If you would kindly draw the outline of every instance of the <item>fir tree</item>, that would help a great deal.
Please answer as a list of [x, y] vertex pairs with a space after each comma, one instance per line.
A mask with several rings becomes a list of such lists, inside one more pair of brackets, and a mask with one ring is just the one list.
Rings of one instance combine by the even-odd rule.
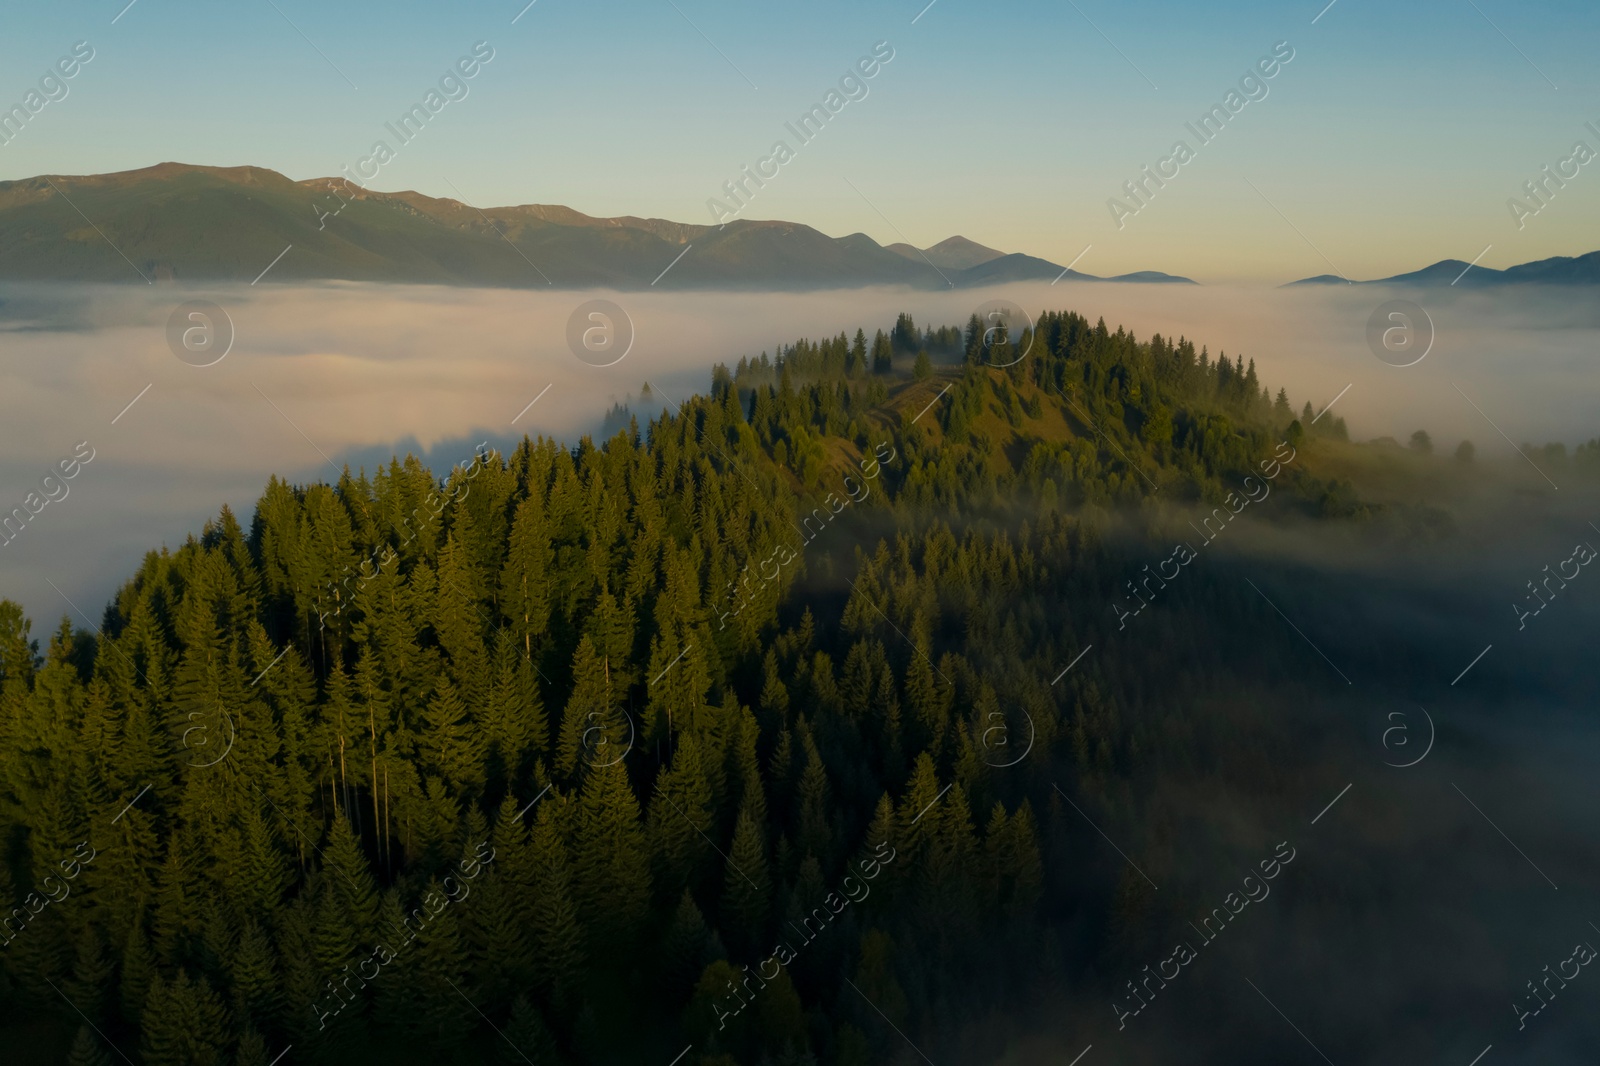
[[89, 1026], [83, 1025], [78, 1028], [66, 1060], [66, 1066], [112, 1066], [113, 1060], [110, 1053], [105, 1048], [102, 1039], [91, 1030]]
[[229, 978], [233, 996], [233, 1009], [235, 1018], [251, 1020], [258, 1028], [273, 1029], [281, 1020], [283, 1004], [280, 982], [277, 971], [277, 954], [270, 938], [254, 918], [247, 919], [237, 939], [234, 954], [229, 966]]
[[528, 929], [533, 956], [535, 984], [558, 1006], [568, 1005], [586, 958], [585, 933], [572, 898], [569, 861], [553, 807], [540, 807], [528, 851], [531, 876], [529, 890], [519, 896], [524, 908], [522, 923]]
[[580, 800], [573, 858], [573, 894], [595, 946], [611, 947], [624, 942], [634, 933], [645, 914], [651, 892], [648, 851], [639, 822], [639, 807], [621, 763], [613, 763], [596, 768], [586, 779]]
[[750, 958], [765, 944], [771, 900], [771, 884], [767, 870], [766, 850], [761, 829], [751, 816], [748, 809], [743, 809], [737, 821], [724, 874], [724, 911], [727, 917], [726, 929], [735, 952]]
[[503, 1031], [503, 1040], [497, 1042], [497, 1061], [504, 1066], [558, 1066], [559, 1054], [555, 1041], [541, 1011], [524, 996], [519, 995], [513, 1003], [509, 1020]]
[[142, 1047], [145, 1066], [225, 1066], [232, 1041], [229, 1037], [227, 1014], [220, 1001], [204, 980], [193, 984], [180, 969], [169, 984], [158, 976], [152, 980], [142, 1016]]
[[700, 911], [689, 892], [685, 889], [663, 940], [662, 949], [662, 968], [669, 990], [681, 990], [681, 998], [687, 999], [694, 980], [711, 960], [707, 956], [710, 938], [710, 932]]

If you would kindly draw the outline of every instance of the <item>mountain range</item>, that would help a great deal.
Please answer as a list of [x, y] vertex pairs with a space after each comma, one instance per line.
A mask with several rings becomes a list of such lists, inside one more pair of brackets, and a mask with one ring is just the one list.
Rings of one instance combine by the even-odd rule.
[[1558, 256], [1517, 265], [1501, 270], [1481, 266], [1455, 259], [1446, 259], [1416, 271], [1368, 281], [1352, 281], [1336, 275], [1320, 275], [1295, 281], [1283, 287], [1354, 284], [1429, 287], [1447, 287], [1454, 286], [1478, 288], [1523, 284], [1576, 285], [1592, 286], [1600, 283], [1600, 250], [1575, 257]]
[[[89, 282], [154, 281], [202, 282], [335, 280], [510, 287], [799, 291], [879, 285], [932, 289], [1062, 280], [1194, 284], [1189, 279], [1151, 270], [1101, 278], [1026, 254], [1002, 252], [957, 235], [921, 249], [905, 243], [881, 245], [861, 232], [835, 238], [795, 222], [736, 220], [721, 226], [631, 216], [596, 218], [564, 206], [537, 204], [484, 208], [410, 191], [387, 193], [364, 189], [341, 178], [294, 180], [261, 166], [213, 167], [168, 162], [132, 171], [82, 176], [46, 175], [0, 183], [0, 280]], [[1324, 274], [1289, 283], [1288, 287], [1350, 284], [1479, 288], [1519, 284], [1600, 286], [1600, 251], [1574, 257], [1555, 257], [1498, 270], [1450, 258], [1413, 272], [1365, 282]]]
[[1156, 271], [1102, 280], [1029, 255], [1002, 253], [958, 236], [923, 250], [900, 244], [884, 247], [860, 232], [835, 239], [798, 222], [737, 220], [720, 227], [634, 217], [596, 218], [562, 206], [536, 205], [484, 208], [412, 192], [369, 191], [339, 178], [296, 181], [267, 168], [162, 164], [138, 170], [90, 176], [42, 176], [0, 183], [0, 280], [118, 281], [273, 281], [343, 280], [513, 287], [804, 290], [886, 284], [928, 289], [1038, 280], [1188, 282]]

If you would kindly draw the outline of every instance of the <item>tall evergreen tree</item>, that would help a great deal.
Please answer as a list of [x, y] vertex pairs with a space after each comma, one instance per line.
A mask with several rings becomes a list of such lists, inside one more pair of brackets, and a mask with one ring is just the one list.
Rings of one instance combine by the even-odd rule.
[[726, 928], [731, 945], [738, 954], [753, 960], [766, 944], [772, 889], [767, 867], [766, 849], [761, 829], [747, 808], [742, 810], [737, 821], [724, 874], [724, 911], [727, 917]]
[[558, 1007], [570, 1004], [587, 955], [585, 944], [587, 939], [573, 900], [571, 874], [566, 845], [553, 807], [540, 807], [528, 851], [532, 874], [528, 890], [517, 897], [524, 905], [522, 924], [528, 929], [532, 950], [535, 983]]
[[574, 897], [594, 945], [608, 949], [626, 941], [637, 929], [646, 912], [651, 892], [648, 851], [639, 822], [639, 807], [621, 762], [597, 767], [585, 781], [581, 795], [574, 841], [573, 883]]

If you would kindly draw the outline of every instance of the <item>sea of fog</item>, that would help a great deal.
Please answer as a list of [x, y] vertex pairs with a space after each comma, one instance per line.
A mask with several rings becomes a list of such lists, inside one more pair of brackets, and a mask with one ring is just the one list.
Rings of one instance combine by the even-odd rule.
[[[439, 470], [469, 457], [478, 440], [506, 447], [525, 432], [569, 440], [598, 429], [614, 403], [634, 403], [648, 381], [658, 409], [708, 387], [711, 368], [795, 339], [890, 327], [898, 311], [910, 312], [919, 325], [964, 324], [975, 308], [999, 297], [1027, 311], [1074, 310], [1145, 337], [1157, 331], [1253, 359], [1263, 382], [1319, 409], [1334, 399], [1356, 438], [1429, 431], [1442, 449], [1470, 436], [1482, 453], [1510, 452], [1506, 439], [1575, 443], [1600, 434], [1594, 403], [1600, 307], [1592, 295], [1450, 291], [1421, 296], [1437, 334], [1425, 359], [1404, 369], [1380, 361], [1367, 346], [1368, 319], [1385, 300], [1410, 295], [1366, 287], [1265, 289], [1068, 282], [945, 292], [883, 288], [798, 294], [520, 291], [330, 283], [309, 286], [209, 287], [0, 286], [0, 443], [0, 515], [12, 512], [64, 461], [81, 463], [19, 536], [0, 547], [0, 596], [17, 600], [44, 630], [65, 612], [97, 623], [105, 602], [149, 549], [177, 546], [227, 502], [244, 521], [272, 473], [300, 481], [335, 477], [337, 464], [371, 467], [394, 452], [414, 451]], [[625, 358], [604, 368], [581, 361], [568, 346], [568, 323], [580, 304], [599, 297], [624, 307], [636, 333]], [[203, 368], [176, 357], [167, 337], [174, 308], [205, 299], [225, 308], [235, 336], [227, 356]]]

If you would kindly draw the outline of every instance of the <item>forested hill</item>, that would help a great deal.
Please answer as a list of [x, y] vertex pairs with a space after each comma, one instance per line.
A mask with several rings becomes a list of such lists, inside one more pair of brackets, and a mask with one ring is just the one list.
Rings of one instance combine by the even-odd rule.
[[484, 449], [439, 484], [414, 457], [332, 485], [271, 482], [246, 525], [226, 510], [176, 551], [149, 554], [91, 633], [62, 622], [39, 653], [18, 608], [0, 602], [0, 894], [21, 901], [0, 926], [0, 1043], [7, 1063], [269, 1064], [292, 1045], [290, 1061], [580, 1063], [744, 1063], [882, 1064], [953, 1037], [962, 1023], [1118, 960], [1142, 896], [1063, 799], [1067, 793], [1116, 826], [1132, 773], [1204, 761], [1211, 724], [1191, 707], [1181, 726], [1147, 694], [1153, 668], [1200, 700], [1251, 668], [1207, 621], [1260, 617], [1267, 607], [1215, 589], [1201, 565], [1151, 604], [1145, 640], [1114, 640], [1128, 620], [1165, 508], [1227, 518], [1253, 483], [1274, 489], [1243, 521], [1389, 521], [1401, 536], [1437, 535], [1437, 515], [1365, 497], [1334, 475], [1354, 449], [1331, 414], [1309, 439], [1282, 391], [1271, 397], [1251, 364], [1056, 313], [987, 347], [979, 327], [921, 331], [905, 315], [891, 332], [808, 342], [716, 372], [710, 395], [598, 446], [525, 439], [509, 456]]

